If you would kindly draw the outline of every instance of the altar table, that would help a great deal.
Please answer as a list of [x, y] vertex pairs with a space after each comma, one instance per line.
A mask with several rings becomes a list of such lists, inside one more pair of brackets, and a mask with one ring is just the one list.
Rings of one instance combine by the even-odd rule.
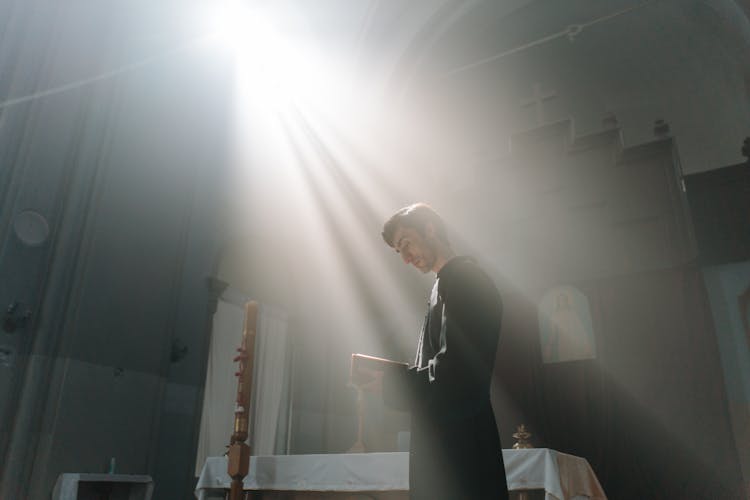
[[[320, 494], [305, 498], [329, 498], [325, 493], [348, 492], [348, 498], [359, 498], [358, 494], [369, 494], [361, 498], [408, 499], [408, 453], [402, 452], [386, 453], [326, 454], [263, 456], [251, 456], [250, 471], [243, 484], [245, 490], [277, 492], [272, 498], [295, 498], [290, 492], [316, 492]], [[606, 500], [606, 496], [586, 459], [543, 448], [537, 449], [503, 450], [506, 475], [510, 491], [527, 490], [545, 490], [545, 500]], [[224, 499], [225, 489], [229, 488], [231, 480], [227, 474], [227, 457], [209, 457], [203, 467], [196, 486], [195, 495], [200, 500]]]

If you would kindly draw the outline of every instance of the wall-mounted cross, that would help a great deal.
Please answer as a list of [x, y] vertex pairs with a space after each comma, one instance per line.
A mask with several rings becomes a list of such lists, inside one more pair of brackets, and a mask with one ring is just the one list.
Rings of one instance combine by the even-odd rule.
[[544, 93], [541, 90], [541, 85], [538, 83], [533, 83], [533, 96], [521, 101], [521, 107], [526, 108], [532, 106], [534, 107], [537, 122], [536, 125], [540, 125], [545, 123], [545, 119], [543, 105], [544, 101], [550, 100], [558, 96], [555, 90]]

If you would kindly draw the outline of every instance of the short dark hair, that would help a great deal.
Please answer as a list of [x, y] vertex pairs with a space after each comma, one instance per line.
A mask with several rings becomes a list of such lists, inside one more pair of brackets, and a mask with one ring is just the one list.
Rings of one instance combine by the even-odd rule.
[[433, 208], [425, 203], [419, 202], [400, 209], [387, 220], [383, 227], [382, 236], [384, 240], [389, 246], [393, 247], [394, 243], [393, 238], [396, 231], [399, 227], [406, 228], [412, 228], [424, 235], [427, 224], [430, 222], [435, 230], [436, 236], [444, 242], [449, 243], [443, 219], [437, 213]]

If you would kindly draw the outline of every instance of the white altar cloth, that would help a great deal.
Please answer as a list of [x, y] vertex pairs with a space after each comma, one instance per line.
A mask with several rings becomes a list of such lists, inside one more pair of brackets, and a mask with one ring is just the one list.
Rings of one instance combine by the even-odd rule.
[[[386, 453], [330, 454], [271, 456], [252, 456], [250, 463], [250, 471], [243, 484], [245, 490], [288, 491], [348, 491], [353, 492], [376, 491], [408, 491], [408, 453], [402, 452]], [[575, 499], [606, 500], [606, 496], [589, 464], [585, 459], [544, 448], [538, 449], [502, 450], [509, 490], [523, 490], [544, 489], [546, 500], [571, 500]], [[195, 495], [200, 500], [213, 497], [217, 490], [228, 489], [231, 481], [227, 473], [227, 457], [209, 457], [204, 465], [196, 486]]]

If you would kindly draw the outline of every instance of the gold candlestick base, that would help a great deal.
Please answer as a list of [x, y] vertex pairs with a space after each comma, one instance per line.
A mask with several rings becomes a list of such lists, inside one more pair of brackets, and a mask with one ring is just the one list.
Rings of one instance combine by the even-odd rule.
[[532, 434], [527, 431], [524, 424], [517, 427], [517, 431], [511, 436], [518, 441], [511, 447], [514, 449], [530, 449], [534, 447], [529, 440], [531, 438]]

